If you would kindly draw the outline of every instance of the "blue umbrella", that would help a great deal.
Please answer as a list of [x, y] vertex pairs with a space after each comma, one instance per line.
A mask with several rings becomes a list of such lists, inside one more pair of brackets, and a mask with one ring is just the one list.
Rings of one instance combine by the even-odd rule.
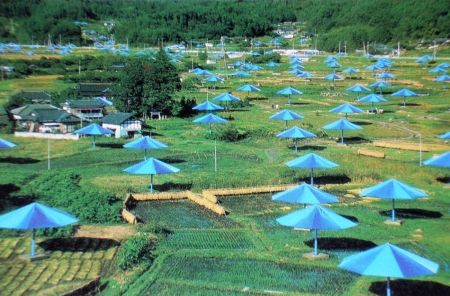
[[374, 72], [374, 71], [378, 70], [382, 70], [383, 69], [380, 65], [372, 64], [374, 65], [370, 65], [364, 69], [366, 69], [366, 70]]
[[240, 71], [236, 72], [230, 75], [233, 75], [231, 76], [242, 77], [250, 77], [251, 75], [251, 74], [245, 71]]
[[313, 205], [313, 206], [299, 210], [289, 214], [277, 219], [277, 222], [284, 226], [299, 228], [303, 228], [310, 229], [314, 230], [314, 256], [318, 256], [317, 235], [317, 230], [333, 230], [344, 229], [356, 226], [357, 224], [337, 214], [331, 210], [325, 208], [318, 205]]
[[442, 75], [437, 77], [432, 81], [439, 82], [449, 82], [450, 80], [450, 75], [444, 74], [446, 75]]
[[330, 68], [338, 68], [342, 66], [335, 60], [330, 60], [332, 61], [327, 62], [327, 66]]
[[442, 154], [432, 158], [425, 161], [424, 160], [424, 165], [430, 166], [443, 167], [449, 168], [450, 166], [450, 151], [449, 151]]
[[395, 75], [391, 73], [387, 72], [384, 72], [379, 74], [375, 77], [382, 79], [391, 79], [395, 78]]
[[168, 146], [148, 136], [144, 136], [123, 145], [124, 148], [135, 149], [143, 149], [144, 151], [144, 161], [146, 158], [146, 151], [152, 149], [160, 149], [167, 148]]
[[380, 94], [382, 94], [382, 90], [383, 88], [387, 88], [391, 86], [391, 84], [385, 81], [376, 81], [376, 82], [370, 85], [370, 87], [377, 89], [377, 88], [380, 89]]
[[280, 65], [278, 63], [271, 61], [267, 63], [266, 66], [272, 68], [277, 67]]
[[335, 203], [339, 200], [333, 195], [323, 191], [314, 186], [304, 183], [300, 185], [282, 192], [277, 193], [272, 196], [272, 200], [277, 201], [295, 204], [312, 204]]
[[355, 68], [350, 67], [345, 69], [341, 72], [345, 73], [354, 74], [359, 72], [359, 70]]
[[304, 70], [298, 69], [292, 69], [294, 70], [290, 70], [289, 73], [291, 74], [298, 75], [304, 72], [302, 71]]
[[150, 175], [151, 178], [150, 183], [150, 192], [153, 192], [153, 175], [177, 173], [181, 170], [177, 168], [154, 158], [150, 158], [143, 161], [125, 169], [123, 171], [131, 174]]
[[374, 276], [387, 277], [387, 286], [386, 295], [391, 296], [390, 281], [390, 277], [399, 278], [405, 278], [429, 275], [437, 273], [439, 268], [438, 264], [415, 254], [400, 248], [392, 244], [387, 243], [380, 246], [375, 247], [360, 253], [346, 257], [337, 267], [363, 275]]
[[416, 63], [425, 64], [430, 62], [431, 59], [432, 61], [432, 56], [430, 55], [424, 55], [415, 60]]
[[305, 71], [304, 71], [303, 72], [297, 75], [296, 77], [303, 78], [310, 78], [314, 76], [309, 72]]
[[364, 111], [359, 108], [349, 103], [344, 103], [330, 110], [330, 112], [339, 113], [345, 113], [345, 117], [347, 118], [348, 117], [348, 113], [361, 113]]
[[291, 95], [301, 95], [302, 93], [302, 92], [296, 89], [289, 86], [281, 90], [277, 91], [277, 94], [282, 94], [280, 95], [288, 96], [288, 103], [290, 106], [290, 99]]
[[60, 210], [46, 206], [35, 202], [0, 216], [0, 228], [27, 230], [32, 230], [32, 237], [30, 257], [36, 257], [35, 234], [36, 229], [60, 227], [79, 222], [76, 218]]
[[246, 84], [242, 86], [237, 89], [238, 91], [247, 92], [248, 96], [250, 92], [257, 92], [261, 91], [260, 89], [250, 84]]
[[114, 134], [114, 132], [108, 129], [104, 128], [99, 125], [95, 123], [91, 124], [75, 131], [74, 130], [74, 134], [88, 135], [92, 135], [93, 137], [93, 149], [95, 149], [96, 148], [95, 143], [96, 136], [101, 135], [107, 135]]
[[295, 150], [297, 152], [297, 139], [317, 137], [316, 136], [316, 135], [306, 130], [300, 128], [296, 126], [293, 127], [278, 134], [277, 133], [277, 137], [282, 138], [290, 138], [294, 140]]
[[8, 148], [12, 148], [16, 146], [17, 145], [13, 143], [6, 140], [0, 138], [0, 149]]
[[450, 139], [450, 131], [448, 132], [447, 132], [439, 136], [439, 138], [444, 139]]
[[215, 88], [215, 84], [219, 82], [222, 82], [223, 80], [223, 79], [217, 76], [213, 75], [209, 76], [206, 80], [206, 82], [209, 82], [213, 84]]
[[213, 133], [212, 132], [212, 128], [211, 126], [212, 124], [221, 123], [226, 123], [227, 121], [219, 116], [209, 113], [192, 121], [195, 123], [208, 124], [209, 124], [209, 134]]
[[196, 75], [201, 76], [211, 76], [212, 74], [212, 73], [206, 70], [199, 70], [193, 73]]
[[241, 100], [237, 97], [229, 93], [223, 93], [213, 98], [212, 100], [217, 101], [225, 102], [226, 106], [225, 109], [228, 109], [228, 102], [234, 102], [239, 101]]
[[287, 126], [287, 121], [303, 119], [304, 117], [299, 114], [296, 113], [296, 112], [286, 109], [287, 110], [283, 110], [271, 116], [270, 119], [283, 120], [285, 121], [286, 128]]
[[450, 68], [450, 64], [446, 62], [442, 63], [441, 62], [438, 66], [437, 64], [437, 67], [446, 69]]
[[403, 97], [403, 107], [406, 107], [406, 97], [412, 97], [419, 96], [416, 93], [410, 90], [405, 88], [391, 94], [391, 96], [399, 97]]
[[334, 73], [332, 73], [327, 75], [323, 78], [326, 80], [332, 81], [333, 85], [334, 88], [335, 86], [335, 80], [341, 79], [342, 77]]
[[359, 84], [356, 84], [346, 90], [349, 91], [357, 93], [356, 101], [357, 100], [359, 99], [359, 95], [357, 94], [364, 92], [369, 92], [370, 90], [370, 89], [364, 86]]
[[435, 67], [428, 71], [430, 73], [445, 73], [448, 71], [444, 68], [438, 67]]
[[208, 100], [206, 100], [206, 101], [200, 104], [199, 104], [192, 108], [193, 110], [202, 111], [213, 111], [221, 110], [225, 109], [220, 106], [213, 103]]
[[410, 186], [399, 181], [395, 179], [390, 179], [371, 187], [361, 190], [361, 196], [366, 196], [379, 198], [384, 199], [392, 199], [391, 221], [396, 221], [395, 212], [395, 199], [409, 200], [419, 198], [425, 197], [428, 195], [419, 189]]
[[313, 185], [313, 170], [319, 168], [333, 168], [338, 166], [337, 164], [326, 159], [314, 153], [309, 153], [302, 156], [300, 157], [290, 161], [286, 163], [287, 166], [291, 168], [307, 168], [311, 169], [310, 182], [311, 185]]
[[304, 68], [304, 66], [300, 64], [291, 64], [291, 66], [289, 66], [290, 69], [301, 70], [305, 69]]
[[374, 103], [379, 103], [388, 101], [385, 99], [380, 95], [372, 94], [368, 94], [370, 95], [365, 96], [358, 100], [360, 102], [370, 102], [372, 107], [372, 112], [374, 108]]
[[358, 130], [362, 129], [360, 126], [356, 125], [345, 119], [340, 119], [336, 121], [326, 125], [322, 128], [329, 130], [341, 130], [341, 142], [343, 145], [344, 141], [344, 136], [343, 131], [346, 130]]

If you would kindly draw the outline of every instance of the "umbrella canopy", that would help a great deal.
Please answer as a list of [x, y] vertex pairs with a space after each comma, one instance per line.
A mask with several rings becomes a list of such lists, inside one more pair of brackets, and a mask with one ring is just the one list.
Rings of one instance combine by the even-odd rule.
[[209, 113], [205, 115], [194, 120], [192, 121], [195, 123], [205, 124], [209, 124], [209, 134], [213, 133], [212, 132], [212, 128], [211, 125], [214, 124], [226, 123], [227, 121], [219, 116]]
[[333, 168], [338, 166], [337, 164], [314, 153], [309, 153], [290, 161], [286, 163], [287, 166], [291, 168], [306, 168], [311, 169], [310, 184], [313, 185], [313, 170], [315, 169], [322, 168], [326, 169], [329, 168]]
[[303, 72], [297, 75], [296, 77], [301, 78], [310, 78], [314, 76], [309, 72], [305, 71], [304, 71]]
[[391, 86], [391, 84], [385, 81], [376, 81], [376, 82], [370, 85], [370, 87], [377, 89], [377, 88], [380, 89], [380, 94], [382, 94], [382, 90], [383, 88], [387, 88]]
[[240, 101], [240, 99], [236, 96], [233, 95], [229, 93], [223, 93], [213, 98], [212, 100], [217, 101], [227, 102]]
[[374, 103], [379, 103], [388, 101], [380, 95], [372, 94], [368, 94], [370, 95], [365, 96], [358, 100], [360, 102], [370, 102], [372, 107], [372, 111], [374, 108]]
[[297, 147], [297, 140], [303, 138], [309, 138], [316, 137], [316, 135], [306, 130], [300, 128], [296, 126], [293, 127], [278, 134], [277, 135], [276, 137], [281, 138], [289, 138], [294, 139], [295, 150], [297, 153], [298, 148]]
[[341, 71], [344, 73], [354, 74], [359, 72], [359, 70], [355, 68], [354, 68], [351, 67], [347, 68]]
[[370, 89], [364, 86], [359, 84], [356, 84], [346, 90], [349, 91], [357, 93], [356, 101], [357, 100], [359, 99], [359, 93], [365, 92], [369, 92], [370, 90]]
[[332, 73], [327, 75], [323, 78], [326, 80], [332, 81], [333, 83], [333, 87], [335, 87], [335, 80], [341, 79], [342, 77], [334, 73]]
[[206, 101], [200, 104], [199, 104], [192, 108], [193, 110], [202, 111], [213, 111], [221, 110], [225, 109], [220, 106], [213, 103], [208, 100], [206, 100]]
[[284, 95], [284, 96], [288, 96], [288, 103], [290, 106], [290, 96], [293, 95], [298, 95], [303, 94], [302, 92], [296, 89], [289, 86], [281, 90], [277, 91], [277, 94]]
[[314, 229], [314, 255], [318, 255], [317, 248], [317, 230], [335, 230], [344, 229], [356, 226], [357, 224], [337, 214], [331, 210], [325, 208], [318, 205], [313, 205], [313, 206], [296, 211], [284, 216], [276, 220], [280, 225], [298, 228]]
[[131, 174], [146, 175], [151, 175], [150, 188], [150, 192], [153, 192], [153, 175], [177, 173], [180, 169], [154, 158], [150, 158], [125, 169], [123, 171]]
[[0, 149], [11, 148], [15, 147], [17, 145], [13, 143], [6, 140], [0, 138]]
[[443, 167], [449, 168], [450, 166], [450, 151], [449, 151], [442, 154], [432, 158], [425, 161], [424, 160], [424, 165], [430, 166]]
[[383, 69], [380, 65], [372, 64], [374, 65], [370, 65], [364, 69], [368, 70], [366, 71], [372, 71], [372, 72], [377, 70], [381, 70]]
[[329, 60], [331, 61], [327, 62], [327, 66], [331, 68], [338, 68], [342, 66], [335, 60]]
[[285, 109], [271, 116], [270, 119], [281, 120], [285, 121], [286, 123], [286, 128], [287, 126], [287, 121], [303, 119], [304, 117], [297, 113], [293, 111], [286, 109]]
[[395, 75], [389, 72], [384, 72], [379, 74], [375, 77], [382, 79], [391, 79], [395, 78]]
[[446, 73], [446, 69], [438, 66], [438, 67], [433, 68], [427, 72], [431, 73]]
[[444, 62], [439, 64], [438, 63], [437, 67], [446, 69], [450, 68], [450, 64], [446, 62]]
[[223, 80], [223, 79], [217, 76], [213, 75], [209, 76], [206, 80], [208, 82], [215, 83], [224, 81]]
[[350, 113], [361, 113], [364, 111], [359, 108], [349, 103], [344, 103], [330, 110], [330, 112], [339, 113], [345, 113], [346, 118], [348, 117], [347, 114]]
[[391, 96], [398, 97], [403, 97], [403, 107], [406, 107], [406, 97], [414, 97], [419, 95], [410, 90], [405, 88], [391, 94]]
[[230, 75], [233, 75], [231, 76], [242, 77], [247, 77], [251, 76], [251, 74], [245, 71], [238, 71], [236, 72]]
[[450, 80], [450, 75], [444, 74], [446, 75], [442, 75], [437, 77], [432, 81], [439, 82], [449, 82]]
[[371, 187], [361, 190], [361, 196], [374, 197], [384, 199], [392, 199], [392, 204], [391, 221], [396, 221], [395, 212], [395, 199], [408, 200], [425, 197], [428, 195], [419, 189], [414, 187], [412, 187], [395, 179], [390, 179]]
[[439, 136], [439, 138], [444, 139], [450, 139], [450, 131], [448, 132], [443, 134]]
[[341, 130], [341, 143], [343, 143], [344, 136], [343, 133], [344, 130], [358, 130], [362, 129], [360, 126], [356, 125], [345, 119], [340, 119], [336, 121], [335, 121], [324, 126], [323, 128], [329, 130]]
[[323, 191], [314, 186], [304, 183], [300, 185], [282, 192], [277, 193], [272, 196], [272, 200], [277, 201], [295, 204], [313, 204], [334, 203], [338, 202], [338, 198], [333, 195]]
[[76, 218], [69, 214], [57, 209], [49, 207], [39, 203], [35, 202], [0, 216], [0, 228], [26, 230], [33, 230], [32, 237], [31, 252], [30, 256], [35, 257], [35, 229], [60, 227], [72, 224], [78, 222]]
[[278, 63], [271, 61], [267, 63], [266, 66], [272, 68], [277, 67], [280, 65]]
[[399, 278], [405, 278], [429, 275], [437, 273], [439, 268], [438, 264], [415, 254], [400, 248], [392, 244], [386, 243], [386, 244], [372, 248], [363, 252], [346, 257], [337, 267], [363, 275], [374, 276], [387, 277], [387, 288], [386, 295], [391, 296], [390, 283], [390, 277]]
[[237, 90], [245, 92], [257, 92], [261, 91], [260, 89], [250, 84], [246, 84], [242, 86], [237, 89]]
[[88, 135], [92, 135], [93, 137], [93, 149], [95, 149], [95, 137], [99, 135], [103, 135], [114, 134], [114, 132], [108, 129], [104, 128], [99, 125], [95, 123], [93, 123], [91, 124], [75, 131], [74, 130], [74, 134]]
[[144, 136], [123, 145], [124, 148], [135, 149], [140, 149], [144, 150], [144, 159], [146, 159], [146, 150], [167, 148], [168, 146], [148, 136]]
[[196, 75], [201, 76], [211, 76], [212, 74], [212, 73], [206, 70], [199, 69], [201, 70], [197, 70], [196, 72], [192, 72]]

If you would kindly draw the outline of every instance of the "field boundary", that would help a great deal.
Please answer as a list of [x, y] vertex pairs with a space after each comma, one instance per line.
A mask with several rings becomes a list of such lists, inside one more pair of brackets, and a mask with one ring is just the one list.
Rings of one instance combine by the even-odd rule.
[[285, 184], [283, 185], [279, 185], [255, 187], [231, 188], [224, 188], [203, 190], [200, 194], [189, 191], [173, 192], [151, 193], [128, 193], [125, 198], [121, 214], [123, 219], [130, 224], [137, 224], [143, 222], [143, 220], [131, 212], [138, 202], [143, 201], [179, 200], [184, 199], [188, 199], [197, 204], [218, 215], [226, 215], [227, 213], [224, 207], [219, 204], [218, 205], [219, 197], [224, 196], [247, 195], [262, 193], [270, 193], [283, 191], [292, 188], [298, 184]]

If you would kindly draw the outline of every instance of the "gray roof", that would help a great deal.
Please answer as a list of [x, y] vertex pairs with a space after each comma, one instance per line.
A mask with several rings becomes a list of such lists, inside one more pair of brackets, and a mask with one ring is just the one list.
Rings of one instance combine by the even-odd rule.
[[109, 114], [102, 118], [102, 123], [110, 124], [119, 125], [125, 122], [126, 120], [131, 119], [135, 119], [135, 114], [133, 113], [116, 112], [114, 113]]

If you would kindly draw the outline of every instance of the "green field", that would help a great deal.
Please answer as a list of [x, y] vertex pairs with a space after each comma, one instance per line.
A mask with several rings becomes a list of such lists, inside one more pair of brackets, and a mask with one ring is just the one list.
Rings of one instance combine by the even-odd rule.
[[[335, 268], [342, 259], [367, 245], [391, 242], [440, 263], [440, 271], [436, 276], [413, 279], [450, 285], [449, 265], [450, 251], [450, 197], [448, 185], [449, 172], [445, 169], [419, 166], [419, 152], [373, 146], [374, 141], [404, 141], [434, 145], [430, 151], [423, 152], [423, 160], [449, 150], [450, 145], [436, 136], [449, 130], [450, 123], [448, 87], [432, 81], [433, 75], [427, 72], [435, 65], [419, 66], [412, 58], [396, 59], [391, 71], [397, 76], [385, 95], [389, 101], [378, 106], [384, 110], [383, 114], [361, 114], [349, 115], [350, 120], [361, 125], [363, 130], [345, 133], [345, 137], [356, 140], [345, 146], [337, 144], [339, 132], [322, 130], [322, 126], [342, 116], [328, 111], [344, 101], [354, 102], [356, 95], [344, 90], [357, 82], [366, 85], [374, 81], [373, 73], [362, 69], [374, 62], [362, 57], [351, 56], [338, 58], [343, 67], [352, 66], [362, 70], [354, 79], [338, 80], [336, 89], [331, 89], [331, 83], [319, 77], [306, 82], [288, 74], [288, 59], [284, 57], [280, 69], [259, 71], [248, 79], [229, 78], [214, 90], [203, 87], [195, 91], [180, 91], [175, 97], [195, 98], [199, 102], [223, 92], [231, 91], [243, 99], [248, 95], [235, 90], [244, 83], [261, 84], [261, 93], [249, 93], [250, 105], [231, 112], [218, 112], [222, 117], [231, 118], [231, 124], [247, 134], [246, 138], [236, 142], [217, 141], [218, 171], [214, 172], [214, 141], [208, 136], [207, 127], [192, 124], [193, 118], [172, 118], [149, 121], [154, 137], [169, 145], [168, 149], [151, 151], [150, 155], [180, 168], [180, 173], [155, 176], [155, 190], [160, 191], [191, 190], [198, 193], [204, 189], [285, 184], [309, 181], [309, 170], [290, 170], [284, 163], [308, 152], [315, 152], [339, 164], [336, 169], [315, 171], [317, 184], [339, 197], [341, 203], [332, 205], [333, 211], [359, 221], [357, 227], [341, 231], [319, 231], [319, 243], [330, 256], [330, 260], [310, 262], [302, 258], [302, 253], [311, 252], [312, 233], [294, 230], [279, 226], [275, 219], [300, 207], [271, 201], [271, 194], [219, 197], [219, 201], [230, 213], [225, 217], [219, 217], [187, 200], [139, 202], [133, 212], [147, 223], [166, 229], [168, 233], [160, 234], [153, 263], [124, 274], [111, 265], [116, 247], [105, 250], [90, 249], [83, 254], [79, 251], [52, 251], [50, 261], [35, 263], [37, 267], [18, 264], [15, 256], [25, 251], [29, 237], [21, 238], [6, 233], [0, 240], [2, 264], [0, 272], [8, 294], [54, 293], [67, 290], [100, 274], [108, 284], [103, 295], [257, 295], [282, 292], [288, 295], [368, 295], [371, 285], [383, 279], [357, 276]], [[4, 197], [3, 211], [21, 204], [20, 198], [40, 199], [40, 196], [21, 196], [21, 190], [28, 189], [41, 177], [73, 173], [80, 176], [80, 188], [104, 191], [123, 199], [128, 192], [143, 192], [148, 190], [149, 177], [124, 174], [123, 169], [143, 159], [142, 151], [120, 149], [126, 141], [105, 137], [98, 140], [97, 150], [92, 150], [89, 137], [74, 141], [51, 141], [51, 170], [47, 170], [48, 140], [17, 138], [11, 135], [0, 136], [18, 144], [17, 148], [0, 151], [0, 191]], [[396, 178], [426, 191], [430, 198], [395, 203], [405, 222], [401, 227], [388, 227], [383, 222], [390, 207], [389, 201], [367, 201], [351, 193], [389, 178]], [[299, 151], [295, 154], [292, 141], [278, 139], [274, 136], [285, 128], [284, 123], [268, 118], [277, 111], [271, 105], [296, 111], [304, 116], [303, 120], [292, 123], [317, 134], [318, 138], [299, 141]], [[57, 90], [68, 86], [53, 77], [39, 77], [0, 81], [0, 100], [24, 88], [32, 88]], [[72, 271], [50, 282], [42, 280], [35, 286], [41, 274], [50, 277], [57, 258], [65, 258], [62, 266]], [[305, 67], [321, 77], [332, 71], [323, 64], [324, 56], [318, 56], [305, 63]], [[409, 100], [406, 108], [400, 107], [402, 100], [389, 95], [404, 86], [422, 95]], [[276, 91], [289, 85], [300, 89], [304, 95], [292, 97], [292, 105], [286, 106], [287, 98], [276, 95]], [[356, 154], [360, 147], [385, 153], [384, 160]], [[220, 63], [215, 65], [217, 73], [231, 72]], [[368, 111], [370, 104], [354, 103], [361, 108]], [[223, 127], [213, 127], [213, 133], [219, 133]]]

